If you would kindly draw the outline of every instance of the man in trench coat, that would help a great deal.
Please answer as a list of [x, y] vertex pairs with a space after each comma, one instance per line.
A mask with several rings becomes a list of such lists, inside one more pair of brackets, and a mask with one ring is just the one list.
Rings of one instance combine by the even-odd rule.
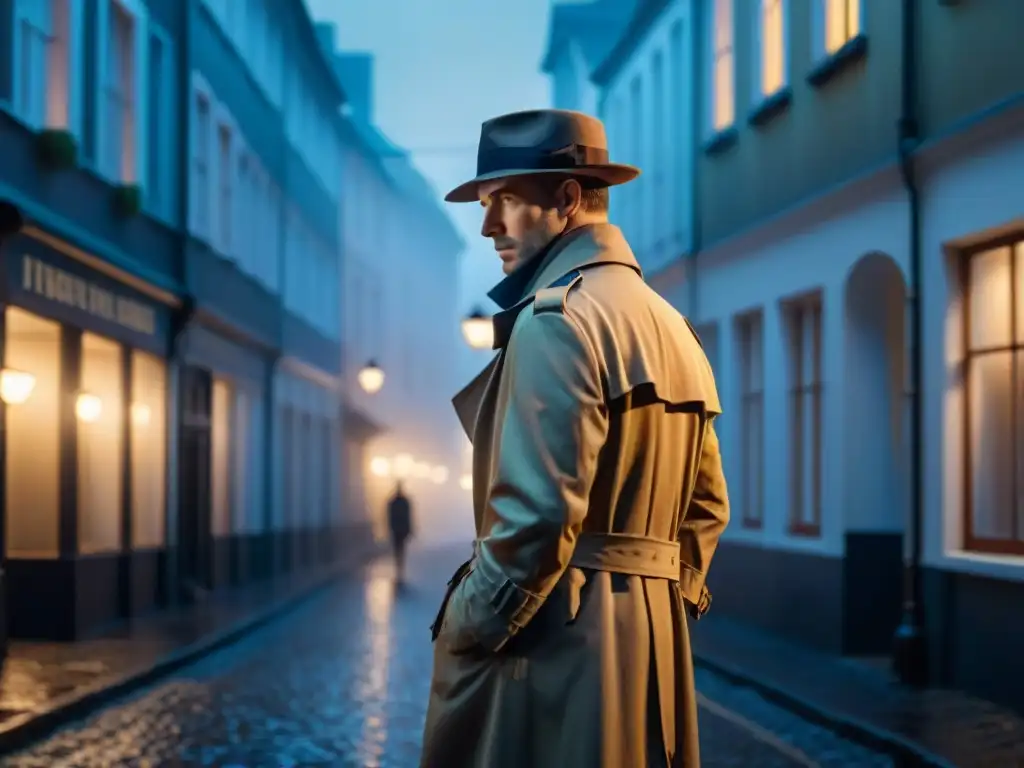
[[621, 231], [607, 222], [607, 187], [627, 182], [640, 173], [632, 167], [609, 162], [604, 127], [597, 119], [575, 112], [538, 110], [497, 117], [482, 125], [477, 177], [447, 194], [448, 202], [479, 202], [483, 208], [483, 236], [493, 239], [507, 277], [489, 294], [501, 308], [494, 318], [496, 358], [453, 402], [473, 445], [473, 497], [476, 531], [473, 556], [454, 574], [434, 626], [434, 666], [421, 761], [422, 768], [691, 768], [699, 765], [696, 704], [687, 616], [698, 619], [710, 602], [704, 579], [730, 511], [713, 420], [721, 411], [711, 368], [688, 321], [649, 287]]

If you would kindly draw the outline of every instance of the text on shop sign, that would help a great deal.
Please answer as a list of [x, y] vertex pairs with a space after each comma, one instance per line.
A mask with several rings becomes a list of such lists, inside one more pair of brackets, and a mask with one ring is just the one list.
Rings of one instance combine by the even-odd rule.
[[154, 310], [142, 303], [127, 297], [116, 294], [92, 282], [76, 276], [33, 257], [24, 255], [22, 267], [22, 288], [27, 291], [114, 323], [136, 332], [151, 335], [155, 333], [156, 318]]

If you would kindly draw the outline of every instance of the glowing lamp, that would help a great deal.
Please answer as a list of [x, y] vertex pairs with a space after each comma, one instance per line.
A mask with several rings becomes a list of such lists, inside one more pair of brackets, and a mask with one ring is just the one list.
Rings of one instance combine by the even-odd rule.
[[80, 393], [76, 400], [75, 410], [77, 418], [81, 421], [87, 423], [94, 423], [99, 419], [102, 413], [102, 402], [100, 398], [95, 395], [87, 393]]
[[357, 378], [360, 386], [367, 394], [374, 394], [380, 391], [384, 384], [385, 380], [385, 374], [375, 361], [371, 360], [359, 371]]
[[12, 369], [3, 369], [0, 373], [0, 400], [9, 405], [15, 405], [23, 403], [32, 395], [36, 381], [35, 376], [29, 373]]
[[476, 308], [462, 320], [461, 327], [464, 339], [472, 349], [492, 349], [494, 342], [494, 330], [492, 318]]

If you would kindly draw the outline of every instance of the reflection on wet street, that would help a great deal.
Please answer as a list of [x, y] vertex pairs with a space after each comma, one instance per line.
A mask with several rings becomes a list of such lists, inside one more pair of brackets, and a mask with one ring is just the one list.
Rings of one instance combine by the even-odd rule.
[[[416, 768], [431, 665], [429, 628], [446, 579], [465, 550], [453, 549], [410, 554], [409, 586], [396, 587], [387, 561], [370, 564], [360, 575], [347, 578], [284, 618], [150, 688], [60, 732], [31, 749], [2, 761], [5, 766], [255, 766], [351, 766], [355, 768]], [[701, 723], [704, 766], [883, 766], [892, 764], [797, 718], [745, 690], [699, 670], [702, 701]]]

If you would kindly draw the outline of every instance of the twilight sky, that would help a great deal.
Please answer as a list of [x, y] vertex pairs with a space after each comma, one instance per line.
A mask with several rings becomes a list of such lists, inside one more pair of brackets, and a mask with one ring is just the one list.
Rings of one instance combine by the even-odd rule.
[[[480, 122], [490, 117], [515, 110], [548, 106], [550, 102], [547, 80], [538, 70], [546, 37], [549, 0], [519, 0], [502, 3], [490, 0], [306, 0], [314, 19], [336, 22], [339, 46], [344, 49], [370, 51], [376, 56], [376, 124], [398, 144], [413, 150], [418, 168], [431, 179], [440, 194], [473, 175]], [[462, 297], [466, 309], [483, 299], [487, 289], [501, 278], [500, 263], [490, 244], [479, 236], [481, 208], [474, 205], [447, 205], [468, 244], [462, 267]]]

